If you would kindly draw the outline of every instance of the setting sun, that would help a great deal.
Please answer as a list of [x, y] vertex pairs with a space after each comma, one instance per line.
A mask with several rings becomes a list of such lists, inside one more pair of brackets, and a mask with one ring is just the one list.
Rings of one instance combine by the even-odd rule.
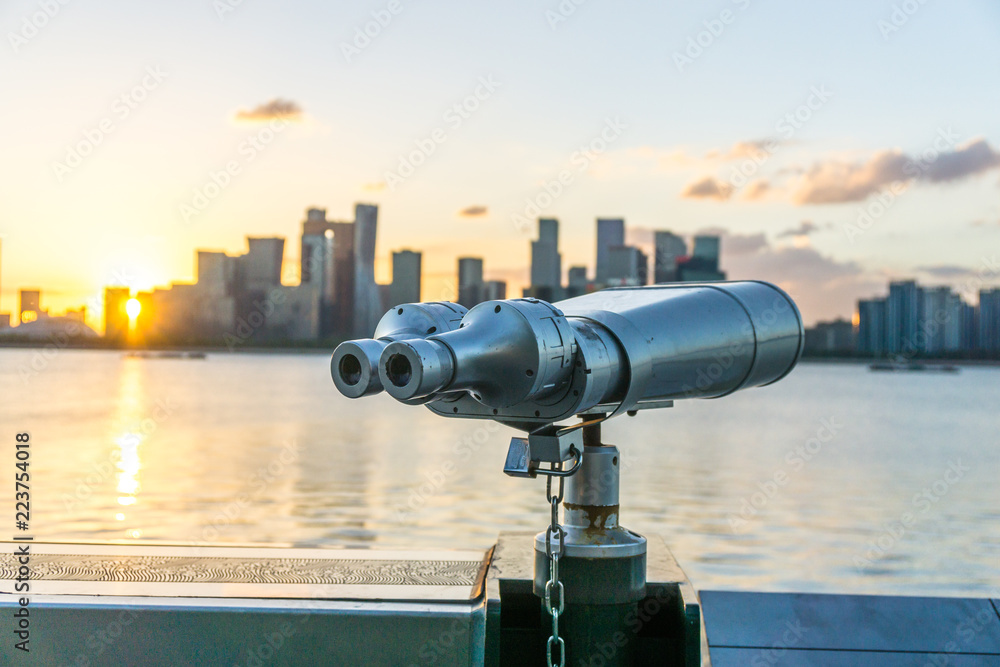
[[141, 305], [138, 299], [132, 298], [127, 301], [126, 306], [126, 312], [129, 318], [133, 320], [137, 318], [141, 310]]

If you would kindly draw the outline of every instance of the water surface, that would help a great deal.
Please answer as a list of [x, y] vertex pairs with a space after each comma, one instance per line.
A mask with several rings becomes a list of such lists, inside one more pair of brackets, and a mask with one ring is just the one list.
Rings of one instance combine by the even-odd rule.
[[[543, 481], [507, 478], [501, 471], [511, 430], [490, 422], [443, 419], [423, 408], [402, 406], [385, 395], [353, 402], [338, 395], [329, 377], [328, 354], [209, 354], [208, 360], [127, 358], [115, 351], [0, 350], [0, 433], [12, 470], [15, 432], [31, 432], [32, 530], [37, 539], [277, 543], [314, 546], [487, 548], [500, 530], [540, 530], [547, 523]], [[674, 408], [614, 419], [604, 428], [605, 440], [622, 448], [622, 523], [644, 535], [662, 535], [698, 588], [950, 595], [999, 595], [1000, 583], [1000, 368], [966, 368], [959, 374], [869, 372], [863, 364], [802, 364], [781, 383], [718, 400], [681, 401]], [[4, 475], [0, 490], [12, 498], [12, 475]]]

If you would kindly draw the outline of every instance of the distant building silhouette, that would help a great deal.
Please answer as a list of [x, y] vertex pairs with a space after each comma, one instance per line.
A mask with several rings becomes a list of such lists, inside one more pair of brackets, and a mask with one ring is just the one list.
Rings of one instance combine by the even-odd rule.
[[726, 274], [719, 270], [720, 246], [721, 242], [720, 237], [712, 235], [696, 235], [694, 239], [694, 245], [692, 253], [689, 257], [678, 259], [678, 280], [686, 282], [702, 282], [726, 280]]
[[43, 314], [40, 305], [40, 290], [34, 289], [23, 289], [19, 291], [19, 311], [18, 320], [20, 324], [23, 324], [35, 321], [41, 318]]
[[912, 280], [890, 282], [888, 296], [883, 299], [867, 299], [858, 301], [857, 353], [869, 356], [915, 357], [956, 356], [995, 356], [1000, 350], [1000, 289], [980, 291], [978, 308], [966, 303], [948, 286], [922, 287]]
[[498, 300], [502, 300], [507, 298], [506, 282], [504, 281], [491, 280], [483, 282], [483, 297], [482, 301]]
[[679, 281], [678, 269], [678, 259], [687, 256], [687, 245], [682, 238], [668, 231], [654, 231], [654, 283], [658, 284]]
[[624, 219], [618, 218], [597, 218], [596, 281], [597, 283], [606, 283], [610, 275], [610, 258], [611, 248], [625, 245]]
[[374, 262], [376, 248], [378, 207], [373, 205], [357, 204], [355, 210], [354, 235], [354, 336], [359, 337], [370, 337], [383, 313], [379, 291], [375, 283]]
[[482, 258], [464, 257], [458, 259], [458, 303], [469, 309], [484, 300], [483, 287], [483, 262]]
[[979, 295], [979, 328], [978, 337], [981, 349], [991, 352], [1000, 352], [1000, 287], [989, 290], [980, 290]]
[[589, 284], [587, 274], [587, 268], [584, 266], [575, 266], [569, 268], [568, 275], [568, 283], [566, 289], [566, 297], [570, 298], [584, 294], [587, 292]]
[[609, 286], [640, 286], [648, 284], [648, 257], [637, 247], [622, 245], [610, 247], [608, 254], [608, 266], [604, 282]]
[[408, 250], [392, 252], [392, 281], [389, 293], [389, 307], [407, 303], [414, 303], [421, 301], [421, 269], [422, 257], [421, 253]]
[[539, 238], [531, 243], [530, 287], [536, 290], [540, 288], [545, 288], [557, 300], [561, 291], [561, 256], [558, 249], [559, 225], [558, 220], [549, 218], [543, 218], [538, 220], [539, 230]]

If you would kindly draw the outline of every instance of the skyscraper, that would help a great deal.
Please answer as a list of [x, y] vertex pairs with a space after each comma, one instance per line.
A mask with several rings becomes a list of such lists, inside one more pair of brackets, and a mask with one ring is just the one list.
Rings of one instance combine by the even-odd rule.
[[389, 293], [390, 307], [402, 304], [419, 302], [421, 298], [421, 269], [422, 257], [421, 253], [408, 250], [392, 252], [392, 281]]
[[506, 281], [491, 280], [483, 282], [482, 293], [482, 300], [485, 301], [506, 299]]
[[692, 253], [692, 257], [704, 260], [711, 263], [712, 270], [718, 270], [718, 266], [720, 253], [720, 237], [711, 235], [699, 235], [694, 237], [694, 247]]
[[917, 351], [920, 307], [920, 289], [913, 280], [891, 282], [889, 288], [889, 294], [886, 304], [886, 351], [891, 354], [907, 353], [911, 354]]
[[677, 268], [677, 260], [687, 254], [687, 245], [682, 238], [668, 231], [655, 231], [654, 236], [654, 283], [658, 284], [677, 281], [679, 278]]
[[355, 211], [353, 255], [354, 254], [354, 336], [365, 337], [371, 336], [382, 314], [381, 300], [374, 276], [374, 260], [376, 247], [378, 207], [373, 205], [357, 204]]
[[471, 308], [483, 300], [483, 260], [479, 258], [465, 257], [458, 259], [458, 302], [467, 308]]
[[241, 266], [242, 285], [245, 289], [262, 291], [281, 285], [281, 275], [283, 262], [284, 238], [278, 237], [247, 237], [248, 252], [239, 259]]
[[566, 290], [566, 297], [569, 298], [585, 294], [588, 286], [587, 269], [585, 266], [575, 266], [568, 269], [568, 282]]
[[726, 274], [719, 270], [720, 244], [720, 237], [711, 235], [700, 235], [694, 237], [694, 246], [690, 257], [681, 259], [678, 263], [678, 279], [685, 282], [720, 281], [726, 279]]
[[353, 333], [354, 319], [354, 287], [355, 281], [354, 222], [328, 221], [325, 209], [312, 208], [307, 210], [307, 219], [303, 222], [300, 261], [301, 284], [312, 286], [320, 291], [321, 331], [324, 336], [334, 334], [349, 335]]
[[625, 245], [624, 219], [618, 218], [613, 219], [597, 218], [596, 283], [606, 283], [609, 276], [610, 266], [610, 248]]
[[531, 243], [531, 287], [536, 290], [540, 288], [547, 289], [550, 294], [549, 300], [557, 299], [561, 290], [561, 257], [558, 251], [558, 219], [539, 219], [539, 239]]
[[19, 313], [18, 322], [21, 324], [36, 321], [42, 314], [40, 306], [40, 290], [31, 290], [23, 289], [19, 291]]
[[992, 352], [1000, 351], [1000, 287], [989, 290], [980, 290], [979, 295], [979, 349]]
[[620, 286], [640, 286], [648, 283], [648, 257], [637, 247], [621, 245], [609, 248], [608, 273], [605, 283], [609, 285]]
[[858, 353], [879, 356], [885, 352], [886, 329], [886, 303], [884, 299], [871, 299], [858, 301], [859, 320], [857, 344]]

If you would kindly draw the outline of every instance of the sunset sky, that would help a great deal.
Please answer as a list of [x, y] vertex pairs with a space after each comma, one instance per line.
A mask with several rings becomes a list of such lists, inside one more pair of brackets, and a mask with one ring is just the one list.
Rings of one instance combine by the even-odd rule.
[[3, 244], [1, 311], [14, 312], [18, 288], [40, 287], [43, 306], [57, 312], [87, 303], [97, 329], [103, 285], [127, 283], [137, 290], [193, 279], [195, 248], [242, 252], [247, 234], [285, 236], [288, 283], [296, 282], [300, 227], [307, 207], [326, 207], [332, 219], [351, 219], [356, 201], [379, 204], [378, 279], [389, 281], [388, 253], [405, 247], [424, 251], [424, 299], [453, 298], [457, 255], [483, 255], [488, 278], [507, 280], [515, 297], [525, 282], [533, 228], [519, 229], [514, 216], [531, 217], [530, 201], [561, 222], [563, 265], [594, 264], [595, 217], [623, 216], [635, 243], [648, 243], [655, 228], [687, 235], [710, 229], [724, 234], [722, 267], [733, 279], [758, 278], [780, 283], [797, 299], [807, 322], [852, 314], [856, 298], [882, 294], [889, 278], [913, 277], [926, 284], [1000, 286], [1000, 4], [990, 1], [940, 2], [852, 0], [834, 3], [746, 0], [614, 3], [601, 0], [486, 3], [385, 0], [349, 3], [205, 0], [145, 4], [121, 0], [14, 0], [0, 5], [0, 148], [0, 238]]

